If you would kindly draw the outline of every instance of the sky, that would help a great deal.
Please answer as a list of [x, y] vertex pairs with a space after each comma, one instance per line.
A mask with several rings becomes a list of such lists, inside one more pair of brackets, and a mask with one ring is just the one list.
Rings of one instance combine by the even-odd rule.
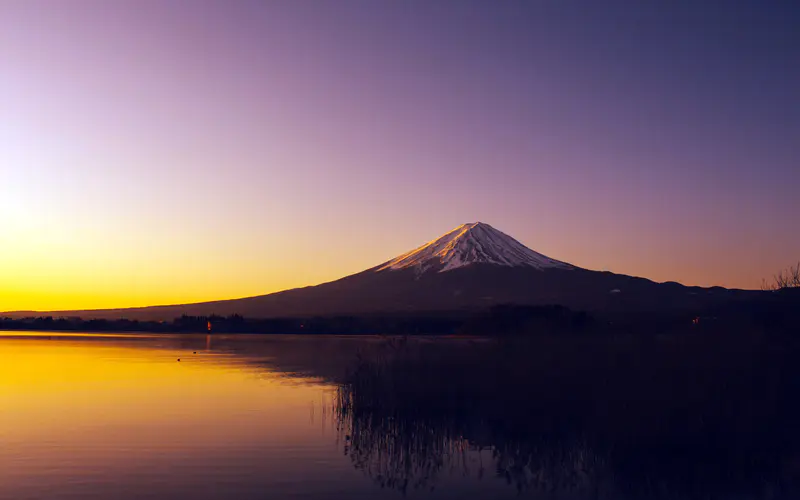
[[694, 285], [758, 288], [762, 279], [800, 260], [800, 5], [787, 1], [496, 1], [119, 0], [5, 0], [0, 3], [0, 311], [95, 308], [180, 303], [255, 295], [332, 280], [382, 263], [466, 222], [485, 221], [545, 255], [583, 267]]

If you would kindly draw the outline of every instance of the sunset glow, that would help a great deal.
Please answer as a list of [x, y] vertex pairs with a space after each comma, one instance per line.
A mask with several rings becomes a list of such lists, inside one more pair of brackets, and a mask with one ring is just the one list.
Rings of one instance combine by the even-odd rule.
[[[361, 2], [251, 2], [146, 0], [139, 2], [11, 0], [0, 4], [0, 311], [104, 308], [183, 303], [251, 296], [333, 280], [384, 263], [467, 221], [486, 221], [537, 252], [577, 266], [694, 285], [757, 288], [763, 278], [800, 259], [800, 233], [794, 229], [800, 209], [800, 113], [800, 37], [791, 17], [757, 6], [646, 5], [632, 2], [624, 9], [570, 7], [569, 2], [513, 3], [499, 8], [492, 2], [389, 2], [368, 10]], [[651, 15], [668, 6], [670, 15]]]

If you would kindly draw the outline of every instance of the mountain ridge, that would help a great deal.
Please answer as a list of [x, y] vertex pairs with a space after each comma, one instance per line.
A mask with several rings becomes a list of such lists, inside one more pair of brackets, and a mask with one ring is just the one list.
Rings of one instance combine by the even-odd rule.
[[[561, 305], [580, 310], [644, 311], [690, 309], [744, 294], [758, 293], [715, 288], [688, 287], [674, 282], [660, 284], [648, 279], [601, 271], [587, 270], [540, 254], [488, 224], [478, 222], [461, 225], [436, 239], [372, 268], [325, 283], [258, 296], [197, 303], [127, 308], [47, 312], [55, 316], [79, 316], [83, 318], [169, 320], [184, 314], [200, 316], [237, 314], [253, 318], [381, 314], [471, 309], [501, 304], [537, 305]], [[26, 312], [2, 313], [11, 318], [38, 313]]]
[[571, 265], [551, 258], [532, 250], [510, 236], [483, 222], [463, 224], [435, 239], [411, 251], [401, 255], [379, 266], [377, 271], [395, 270], [416, 267], [422, 272], [432, 268], [441, 273], [476, 263], [483, 263], [514, 267], [515, 266], [530, 266], [538, 269], [555, 268], [575, 268]]

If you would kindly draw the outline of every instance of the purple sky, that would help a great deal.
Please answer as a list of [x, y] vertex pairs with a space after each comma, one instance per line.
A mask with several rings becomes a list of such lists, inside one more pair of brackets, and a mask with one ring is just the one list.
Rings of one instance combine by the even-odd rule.
[[166, 1], [7, 0], [0, 3], [0, 277], [0, 309], [139, 305], [243, 296], [329, 280], [376, 265], [466, 222], [484, 220], [543, 254], [581, 266], [692, 284], [758, 287], [762, 278], [800, 259], [800, 8], [791, 2], [508, 1]]

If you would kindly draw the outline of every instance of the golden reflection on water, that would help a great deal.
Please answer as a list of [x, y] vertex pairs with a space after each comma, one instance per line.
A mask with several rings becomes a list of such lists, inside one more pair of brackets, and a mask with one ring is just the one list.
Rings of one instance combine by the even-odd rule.
[[[378, 337], [178, 335], [93, 335], [0, 333], [0, 500], [37, 499], [168, 499], [266, 498], [355, 499], [396, 498], [397, 491], [378, 487], [379, 482], [365, 473], [351, 447], [356, 429], [345, 426], [333, 409], [336, 385], [361, 349], [384, 345]], [[444, 498], [515, 498], [515, 491], [498, 481], [482, 481], [448, 465], [436, 479], [436, 492], [424, 488], [413, 495]], [[472, 453], [470, 459], [477, 470], [486, 455]]]
[[[213, 460], [221, 459], [227, 451], [252, 448], [301, 450], [320, 445], [320, 434], [327, 431], [310, 422], [313, 407], [322, 405], [327, 387], [309, 380], [288, 380], [284, 375], [241, 362], [241, 358], [207, 351], [210, 341], [203, 336], [189, 344], [179, 338], [154, 341], [138, 337], [79, 338], [64, 336], [51, 340], [47, 335], [26, 337], [0, 337], [0, 468], [5, 478], [0, 486], [0, 497], [11, 498], [27, 489], [40, 477], [71, 479], [84, 472], [115, 474], [138, 463], [169, 468], [177, 460], [191, 460], [214, 453]], [[270, 469], [273, 474], [282, 471], [279, 459]], [[332, 454], [336, 449], [326, 442]]]
[[[97, 342], [61, 340], [52, 342], [21, 340], [5, 340], [0, 343], [0, 399], [4, 407], [14, 409], [0, 413], [0, 422], [5, 429], [13, 427], [13, 435], [39, 434], [63, 429], [65, 425], [90, 426], [94, 423], [86, 417], [99, 416], [105, 420], [100, 432], [86, 438], [103, 440], [119, 426], [135, 422], [137, 428], [152, 426], [161, 429], [178, 415], [183, 418], [175, 433], [192, 426], [214, 426], [221, 420], [242, 419], [256, 411], [261, 412], [262, 424], [279, 423], [287, 430], [292, 428], [294, 412], [299, 406], [308, 409], [310, 403], [320, 398], [321, 387], [313, 384], [306, 386], [287, 385], [284, 377], [263, 369], [259, 370], [207, 352], [165, 347], [133, 349], [130, 345], [118, 346], [112, 338]], [[228, 439], [237, 432], [234, 425], [231, 430], [222, 433], [218, 430], [201, 439], [213, 439], [214, 435], [225, 434]]]

